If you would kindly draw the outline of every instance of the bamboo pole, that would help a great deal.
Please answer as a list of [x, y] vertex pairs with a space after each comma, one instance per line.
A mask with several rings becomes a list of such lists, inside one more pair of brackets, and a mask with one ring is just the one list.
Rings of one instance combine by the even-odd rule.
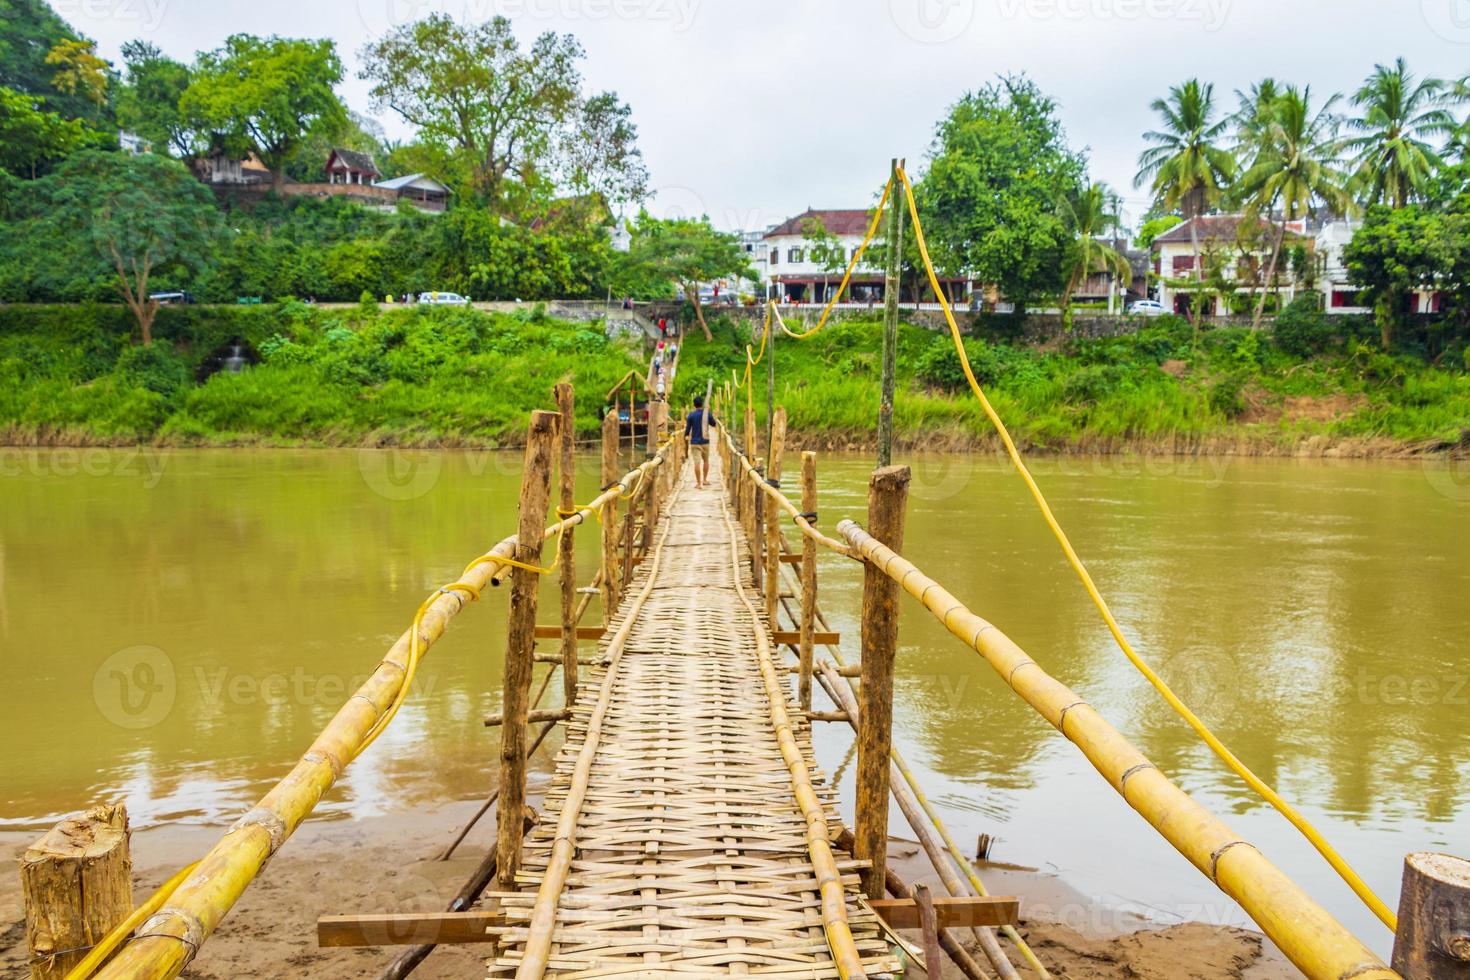
[[[503, 675], [503, 724], [501, 730], [500, 769], [500, 802], [497, 808], [497, 853], [499, 882], [503, 890], [513, 890], [520, 860], [526, 784], [526, 729], [534, 658], [535, 630], [539, 591], [539, 574], [526, 568], [516, 566], [513, 570]], [[549, 500], [551, 470], [562, 419], [558, 413], [533, 411], [528, 429], [519, 506], [518, 541], [527, 543], [518, 545], [515, 556], [518, 562], [536, 566], [541, 561], [542, 543], [536, 535], [545, 524]]]
[[938, 934], [937, 921], [930, 891], [926, 884], [916, 883], [913, 887], [914, 901], [918, 911], [925, 959], [925, 974], [932, 980], [941, 980], [940, 975], [942, 958]]
[[[816, 542], [803, 534], [802, 543], [803, 547], [800, 571], [801, 596], [799, 656], [799, 703], [803, 711], [811, 711], [815, 616], [817, 599]], [[817, 509], [816, 454], [810, 451], [802, 453], [802, 511], [808, 515], [815, 514]]]
[[[603, 618], [606, 625], [619, 603], [620, 591], [617, 562], [618, 531], [617, 516], [618, 500], [616, 496], [604, 507], [601, 517], [601, 551]], [[610, 485], [617, 475], [619, 468], [619, 447], [618, 416], [616, 406], [611, 414], [603, 418], [602, 430], [601, 482], [604, 487]]]
[[[893, 424], [893, 409], [895, 388], [901, 261], [904, 222], [901, 195], [895, 193], [891, 199], [887, 227], [887, 252], [885, 276], [885, 301], [879, 415], [877, 427], [877, 467], [882, 468], [891, 465]], [[891, 161], [890, 183], [895, 189], [900, 186], [898, 175], [899, 162], [896, 158]]]
[[[777, 628], [777, 615], [780, 580], [778, 564], [780, 556], [779, 528], [779, 509], [773, 505], [763, 505], [764, 518], [762, 532], [764, 536], [764, 596], [767, 619], [771, 629]], [[786, 413], [784, 408], [773, 409], [769, 437], [767, 474], [770, 485], [779, 488], [782, 474], [782, 459], [786, 434]]]
[[[562, 631], [560, 647], [563, 675], [564, 703], [569, 706], [575, 701], [578, 682], [577, 640], [575, 619], [576, 593], [574, 530], [569, 530], [561, 535], [558, 542], [558, 555], [560, 574], [560, 608]], [[560, 458], [558, 468], [559, 496], [558, 517], [574, 512], [575, 506], [575, 398], [572, 384], [564, 382], [555, 385], [554, 394], [560, 416]]]
[[855, 551], [921, 602], [950, 632], [980, 654], [1018, 694], [1080, 750], [1123, 798], [1192, 864], [1241, 906], [1309, 980], [1388, 980], [1398, 977], [1384, 962], [1250, 844], [1174, 784], [1087, 703], [1045, 671], [1000, 630], [972, 612], [943, 587], [849, 519], [837, 527]]
[[[898, 587], [869, 562], [864, 567], [861, 634], [863, 703], [858, 736], [858, 758], [855, 773], [857, 791], [854, 830], [858, 859], [872, 862], [862, 876], [868, 898], [882, 898], [887, 841], [890, 755], [892, 747], [892, 683], [897, 641]], [[895, 549], [901, 549], [910, 472], [907, 467], [888, 467], [875, 470], [869, 482], [869, 522], [879, 540]]]

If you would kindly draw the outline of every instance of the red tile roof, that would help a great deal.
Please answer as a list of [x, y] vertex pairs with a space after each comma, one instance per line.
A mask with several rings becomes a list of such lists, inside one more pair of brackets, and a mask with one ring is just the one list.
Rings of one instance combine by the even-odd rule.
[[828, 233], [841, 236], [864, 235], [871, 221], [871, 209], [809, 209], [801, 214], [787, 220], [766, 234], [766, 238], [782, 236], [800, 236], [805, 234], [809, 222], [815, 219], [820, 220]]
[[[1190, 243], [1191, 237], [1190, 225], [1197, 222], [1198, 238], [1201, 242], [1222, 241], [1236, 242], [1243, 224], [1249, 219], [1241, 214], [1200, 216], [1175, 226], [1154, 239], [1154, 245]], [[1303, 227], [1305, 222], [1292, 222], [1287, 225], [1288, 238], [1301, 235], [1293, 226]], [[1257, 224], [1263, 231], [1267, 223], [1264, 218], [1255, 218]]]

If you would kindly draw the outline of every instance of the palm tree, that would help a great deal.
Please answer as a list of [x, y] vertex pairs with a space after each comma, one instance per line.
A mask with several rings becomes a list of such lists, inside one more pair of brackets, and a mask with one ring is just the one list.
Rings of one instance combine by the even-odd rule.
[[1352, 154], [1353, 179], [1366, 204], [1386, 202], [1397, 208], [1403, 207], [1422, 189], [1442, 160], [1429, 141], [1453, 133], [1456, 121], [1445, 106], [1445, 83], [1432, 77], [1419, 81], [1408, 69], [1404, 58], [1399, 57], [1392, 68], [1379, 64], [1351, 100], [1362, 111], [1360, 116], [1348, 120], [1348, 127], [1357, 134], [1343, 141], [1342, 148]]
[[1268, 77], [1254, 84], [1247, 90], [1235, 90], [1238, 106], [1228, 121], [1234, 128], [1235, 142], [1233, 151], [1240, 160], [1253, 155], [1261, 142], [1262, 132], [1268, 126], [1271, 109], [1281, 93], [1281, 86], [1274, 78]]
[[1263, 213], [1271, 220], [1278, 207], [1282, 213], [1282, 221], [1277, 224], [1265, 281], [1254, 312], [1252, 328], [1259, 328], [1269, 286], [1274, 281], [1288, 223], [1314, 212], [1319, 203], [1344, 216], [1353, 208], [1346, 175], [1337, 167], [1339, 120], [1333, 110], [1340, 97], [1334, 95], [1314, 110], [1310, 87], [1286, 86], [1263, 110], [1255, 125], [1255, 157], [1237, 185], [1243, 200], [1248, 201], [1248, 213], [1253, 219]]
[[1110, 272], [1126, 280], [1131, 272], [1128, 260], [1110, 244], [1098, 237], [1118, 228], [1120, 224], [1121, 197], [1104, 182], [1090, 183], [1061, 201], [1060, 211], [1074, 237], [1068, 252], [1069, 269], [1061, 301], [1064, 328], [1070, 332], [1072, 325], [1071, 299], [1081, 285], [1094, 273]]
[[[1199, 278], [1200, 252], [1196, 219], [1217, 204], [1237, 167], [1232, 154], [1218, 144], [1227, 129], [1229, 120], [1217, 118], [1213, 85], [1192, 79], [1171, 88], [1168, 99], [1156, 99], [1151, 106], [1162, 117], [1164, 125], [1161, 130], [1145, 132], [1144, 138], [1151, 146], [1140, 155], [1134, 186], [1149, 185], [1157, 203], [1166, 210], [1177, 211], [1189, 222], [1195, 274]], [[1197, 331], [1199, 323], [1199, 304], [1191, 302], [1191, 316]]]

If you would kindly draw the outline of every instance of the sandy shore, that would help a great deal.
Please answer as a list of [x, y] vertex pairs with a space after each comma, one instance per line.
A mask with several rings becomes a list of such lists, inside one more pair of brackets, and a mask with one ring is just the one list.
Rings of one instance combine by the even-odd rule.
[[[472, 803], [452, 803], [433, 810], [355, 820], [319, 821], [303, 826], [241, 900], [184, 976], [214, 980], [245, 977], [373, 978], [398, 949], [318, 949], [314, 936], [318, 915], [443, 910], [480, 859], [493, 836], [493, 819], [482, 820], [450, 862], [433, 860], [476, 808]], [[1217, 980], [1221, 978], [1271, 979], [1300, 977], [1258, 933], [1203, 924], [1174, 925], [1167, 928], [1124, 914], [1100, 915], [1110, 926], [1079, 931], [1059, 922], [1055, 910], [1086, 905], [1086, 898], [1055, 877], [1025, 870], [990, 867], [984, 872], [991, 891], [1022, 897], [1023, 934], [1057, 977], [1073, 980]], [[222, 833], [219, 827], [169, 826], [134, 831], [135, 894], [140, 900], [178, 868], [203, 854]], [[27, 957], [19, 881], [13, 864], [0, 881], [0, 977], [25, 978]], [[414, 974], [425, 979], [481, 977], [488, 947], [458, 946], [438, 949]], [[891, 844], [894, 867], [909, 881], [928, 881], [941, 892], [916, 845], [896, 840]], [[37, 834], [0, 833], [0, 845], [13, 862]], [[943, 980], [961, 976], [947, 963]]]

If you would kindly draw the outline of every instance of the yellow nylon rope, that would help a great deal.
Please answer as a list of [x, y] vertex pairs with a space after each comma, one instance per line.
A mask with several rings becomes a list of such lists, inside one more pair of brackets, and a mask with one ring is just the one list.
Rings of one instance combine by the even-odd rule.
[[1396, 915], [1303, 815], [1236, 757], [1132, 647], [1022, 459], [1008, 431], [976, 379], [963, 346], [961, 334], [929, 256], [911, 183], [903, 167], [898, 171], [914, 226], [915, 238], [930, 283], [944, 313], [963, 371], [985, 414], [1000, 437], [1008, 455], [1068, 560], [1124, 655], [1221, 760], [1300, 831], [1366, 905], [1391, 930], [1398, 928]]

